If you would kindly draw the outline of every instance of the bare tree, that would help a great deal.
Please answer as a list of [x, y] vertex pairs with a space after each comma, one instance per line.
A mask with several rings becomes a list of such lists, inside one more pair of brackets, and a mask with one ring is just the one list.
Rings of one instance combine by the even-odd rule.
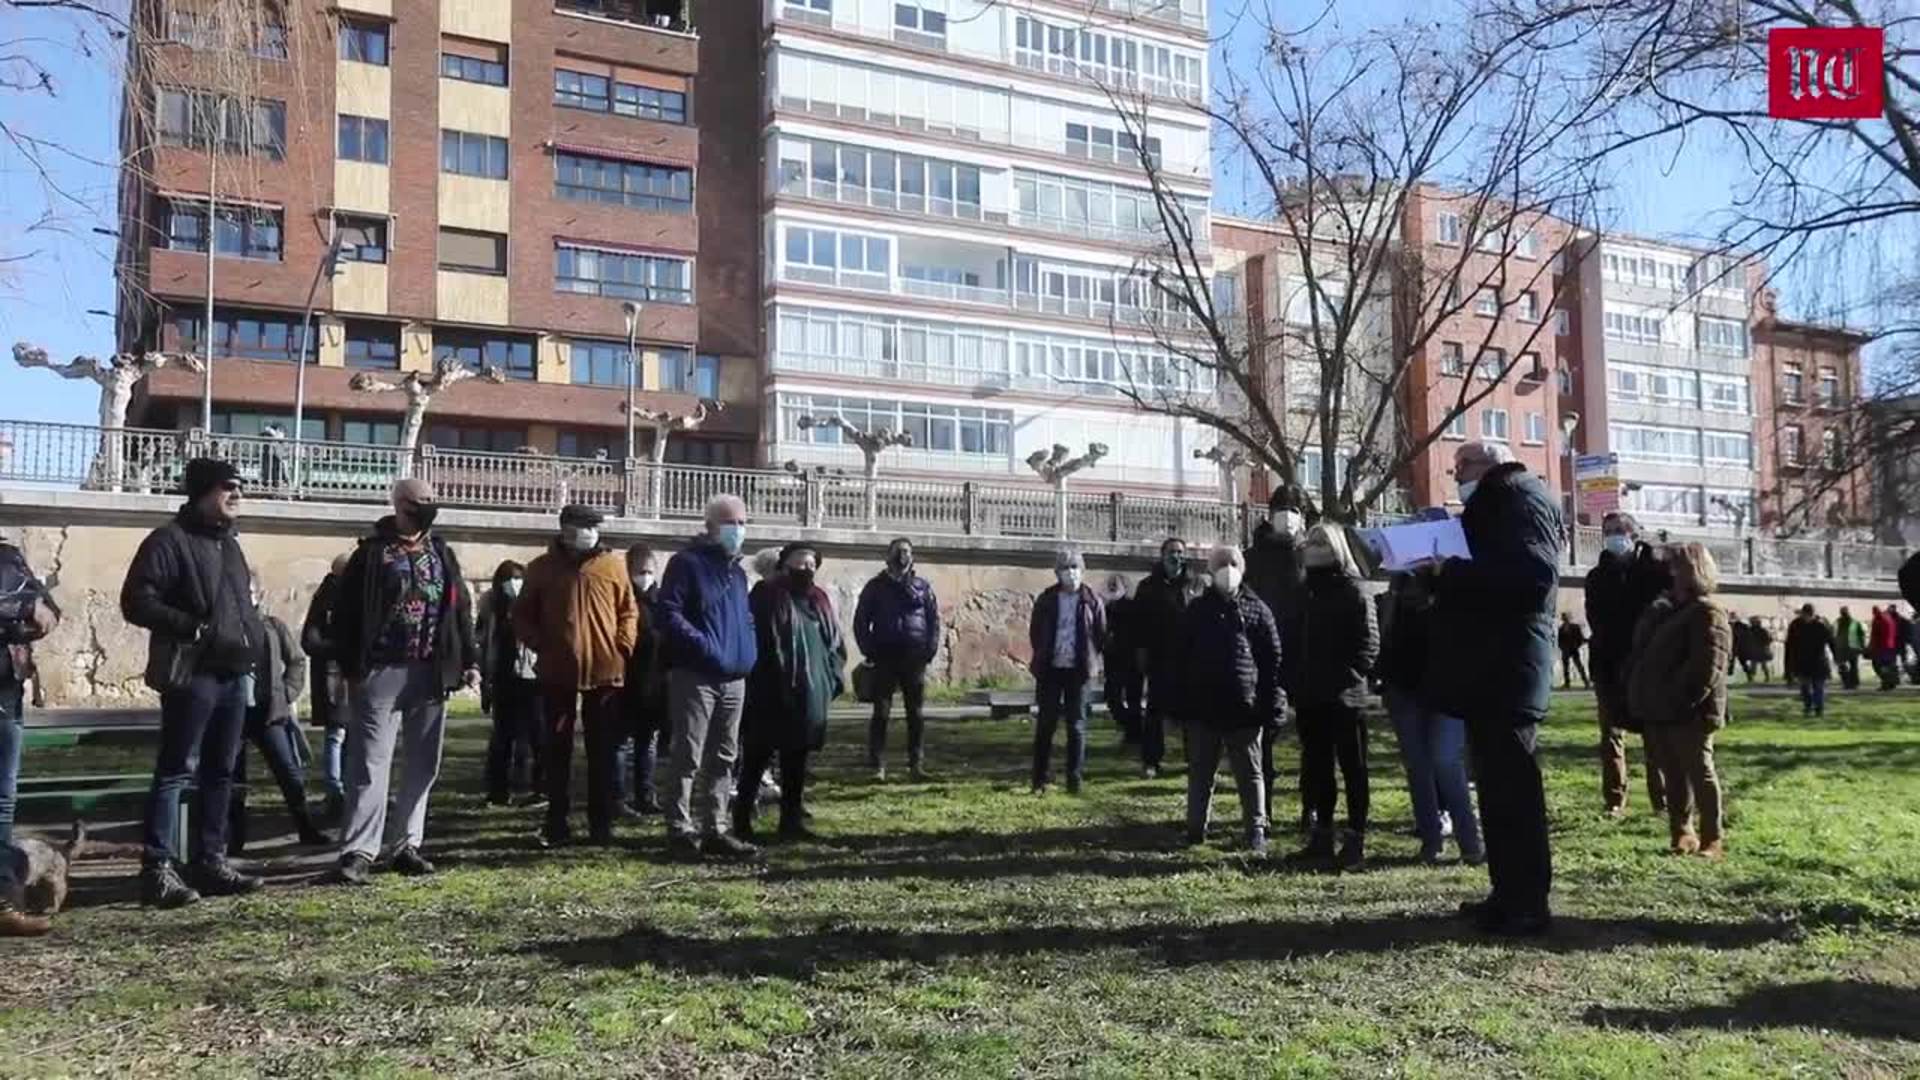
[[135, 388], [138, 383], [157, 370], [170, 365], [182, 366], [198, 374], [204, 367], [199, 358], [188, 355], [153, 352], [138, 354], [115, 354], [104, 363], [92, 356], [79, 356], [64, 365], [52, 361], [45, 349], [25, 342], [17, 342], [13, 347], [13, 358], [20, 367], [47, 369], [66, 379], [92, 381], [100, 386], [99, 425], [103, 430], [124, 428]]
[[471, 378], [481, 378], [498, 385], [508, 381], [502, 371], [491, 365], [478, 369], [468, 367], [454, 359], [444, 357], [437, 361], [432, 372], [408, 372], [397, 381], [389, 380], [365, 371], [356, 373], [348, 383], [351, 390], [369, 393], [397, 392], [406, 394], [407, 404], [399, 444], [409, 455], [417, 448], [427, 412], [433, 399], [452, 386]]

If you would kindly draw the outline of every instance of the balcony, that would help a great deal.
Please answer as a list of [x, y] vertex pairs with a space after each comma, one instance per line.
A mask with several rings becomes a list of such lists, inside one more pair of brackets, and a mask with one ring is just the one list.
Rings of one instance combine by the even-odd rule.
[[691, 16], [692, 0], [556, 0], [555, 12], [582, 15], [675, 33], [693, 34], [694, 28]]
[[1091, 7], [1117, 13], [1127, 18], [1164, 23], [1190, 29], [1205, 30], [1207, 26], [1205, 0], [1092, 0]]

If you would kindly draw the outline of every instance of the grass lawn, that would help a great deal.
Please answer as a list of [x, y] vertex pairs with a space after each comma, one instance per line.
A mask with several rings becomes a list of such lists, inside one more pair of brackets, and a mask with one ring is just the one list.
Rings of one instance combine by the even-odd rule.
[[1839, 698], [1824, 722], [1802, 724], [1792, 700], [1740, 698], [1720, 756], [1728, 788], [1730, 861], [1673, 860], [1637, 786], [1633, 818], [1611, 823], [1599, 815], [1590, 699], [1565, 696], [1543, 741], [1553, 808], [1559, 926], [1548, 940], [1519, 944], [1479, 940], [1446, 914], [1485, 889], [1484, 871], [1418, 867], [1391, 737], [1375, 724], [1375, 869], [1351, 876], [1304, 874], [1234, 854], [1238, 815], [1223, 773], [1212, 847], [1177, 848], [1182, 779], [1138, 780], [1103, 715], [1095, 718], [1090, 784], [1084, 797], [1027, 795], [1025, 723], [937, 722], [930, 733], [935, 782], [874, 784], [858, 766], [859, 721], [838, 718], [812, 799], [825, 846], [772, 850], [763, 865], [670, 865], [655, 828], [633, 829], [628, 850], [539, 853], [530, 842], [534, 811], [485, 809], [476, 793], [483, 729], [463, 724], [451, 740], [429, 841], [443, 873], [352, 892], [307, 887], [293, 864], [261, 895], [162, 914], [139, 911], [122, 881], [90, 877], [50, 938], [1, 944], [0, 1075], [417, 1076], [1496, 1076], [1563, 1077], [1920, 1075], [1920, 1065], [1920, 699]]

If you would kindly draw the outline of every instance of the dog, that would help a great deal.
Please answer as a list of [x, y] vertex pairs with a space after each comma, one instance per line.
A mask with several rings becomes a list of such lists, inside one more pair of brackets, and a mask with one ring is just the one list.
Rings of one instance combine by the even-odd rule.
[[15, 878], [21, 891], [20, 910], [30, 914], [50, 916], [59, 914], [68, 896], [70, 865], [81, 856], [87, 844], [86, 822], [76, 820], [65, 843], [55, 844], [38, 838], [15, 837], [11, 851], [4, 853], [14, 860]]

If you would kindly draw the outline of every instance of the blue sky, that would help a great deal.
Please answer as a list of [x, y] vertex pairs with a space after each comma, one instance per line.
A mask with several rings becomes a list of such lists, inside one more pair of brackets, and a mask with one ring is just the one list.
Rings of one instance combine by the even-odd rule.
[[[88, 310], [113, 308], [112, 239], [91, 231], [114, 226], [117, 89], [122, 50], [95, 25], [60, 12], [16, 9], [7, 16], [6, 38], [24, 40], [52, 77], [57, 96], [10, 93], [0, 100], [10, 123], [31, 135], [54, 138], [67, 153], [54, 153], [48, 164], [58, 194], [12, 150], [0, 150], [0, 234], [5, 252], [34, 251], [31, 259], [0, 266], [0, 345], [24, 339], [42, 344], [60, 358], [112, 350], [112, 323]], [[1711, 231], [1711, 215], [1727, 206], [1735, 174], [1704, 143], [1671, 158], [1650, 158], [1624, 166], [1614, 178], [1617, 228], [1664, 235], [1700, 235]], [[44, 371], [22, 369], [0, 356], [0, 417], [92, 423], [98, 395], [90, 384], [64, 381]], [[1413, 7], [1413, 0], [1350, 0], [1338, 9], [1346, 19], [1394, 20]], [[1227, 3], [1216, 0], [1216, 23]]]

